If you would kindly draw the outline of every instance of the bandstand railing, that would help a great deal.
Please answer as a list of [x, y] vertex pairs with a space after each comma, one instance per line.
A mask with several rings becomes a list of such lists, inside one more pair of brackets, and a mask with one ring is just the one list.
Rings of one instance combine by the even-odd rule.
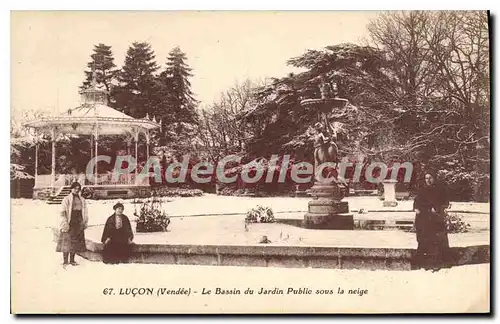
[[[133, 186], [135, 185], [140, 186], [149, 186], [149, 176], [142, 176], [134, 174], [121, 174], [118, 176], [113, 177], [113, 173], [108, 173], [106, 174], [98, 174], [99, 182], [95, 183], [86, 178], [84, 174], [57, 174], [55, 177], [54, 188], [57, 189], [62, 187], [71, 185], [71, 183], [77, 181], [84, 186], [126, 186], [124, 185]], [[35, 178], [35, 188], [50, 188], [52, 185], [52, 177], [49, 173], [44, 175], [37, 175]]]
[[35, 178], [35, 188], [47, 188], [51, 186], [51, 175], [49, 174], [46, 174], [42, 175], [37, 175]]

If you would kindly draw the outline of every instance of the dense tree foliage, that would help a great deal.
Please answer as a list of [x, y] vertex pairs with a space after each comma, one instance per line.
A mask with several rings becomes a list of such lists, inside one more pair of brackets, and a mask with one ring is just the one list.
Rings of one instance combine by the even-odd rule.
[[[110, 46], [101, 43], [94, 47], [83, 87], [88, 86], [93, 69], [98, 81], [110, 91], [111, 105], [136, 118], [154, 116], [163, 126], [153, 136], [154, 145], [176, 154], [190, 153], [195, 159], [204, 158], [215, 161], [229, 154], [240, 154], [247, 161], [253, 159], [267, 160], [272, 154], [290, 154], [295, 161], [312, 161], [313, 150], [311, 129], [318, 120], [318, 111], [300, 104], [302, 99], [320, 97], [320, 81], [325, 80], [336, 89], [336, 96], [350, 100], [345, 116], [334, 123], [341, 155], [352, 161], [381, 161], [389, 164], [394, 161], [412, 161], [419, 167], [433, 167], [439, 169], [458, 200], [484, 200], [489, 198], [490, 168], [490, 58], [488, 18], [486, 12], [435, 11], [385, 12], [368, 25], [369, 38], [366, 44], [326, 44], [323, 49], [310, 50], [283, 63], [299, 68], [302, 72], [256, 82], [249, 80], [236, 84], [222, 93], [217, 101], [200, 106], [191, 89], [190, 80], [194, 73], [187, 63], [187, 55], [179, 48], [171, 49], [163, 69], [157, 65], [152, 47], [147, 43], [133, 43], [128, 50], [123, 67], [117, 71]], [[16, 165], [26, 146], [14, 141], [11, 157]], [[77, 146], [68, 138], [68, 148], [73, 145], [73, 151], [63, 149], [62, 155], [77, 150], [86, 151], [85, 140]], [[10, 173], [20, 177], [26, 171], [14, 166]], [[42, 160], [46, 151], [48, 147], [41, 149]]]
[[198, 122], [198, 116], [196, 110], [198, 103], [195, 99], [191, 87], [190, 79], [193, 75], [192, 70], [187, 63], [187, 58], [185, 53], [177, 46], [168, 54], [165, 70], [159, 74], [157, 79], [158, 101], [154, 114], [158, 116], [164, 126], [157, 136], [157, 144], [161, 146], [165, 146], [169, 149], [179, 154], [186, 154], [193, 150], [194, 146], [197, 142], [196, 137]]
[[85, 71], [85, 79], [80, 89], [85, 89], [91, 85], [92, 80], [95, 76], [97, 85], [105, 88], [108, 93], [108, 100], [112, 105], [115, 101], [110, 96], [113, 90], [114, 84], [118, 71], [114, 62], [113, 54], [110, 46], [100, 43], [94, 46], [93, 52], [91, 55], [91, 61], [87, 63], [88, 70]]
[[159, 68], [155, 60], [155, 54], [150, 44], [143, 42], [135, 42], [128, 48], [124, 64], [118, 75], [118, 85], [115, 89], [114, 97], [116, 98], [116, 108], [130, 116], [137, 118], [144, 118], [149, 111], [154, 111], [157, 98], [156, 94], [155, 73]]

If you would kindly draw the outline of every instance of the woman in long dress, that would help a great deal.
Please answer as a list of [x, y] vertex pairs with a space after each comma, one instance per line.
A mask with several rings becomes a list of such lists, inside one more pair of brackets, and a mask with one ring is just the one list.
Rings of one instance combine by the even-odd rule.
[[116, 203], [113, 208], [115, 211], [107, 220], [103, 231], [101, 240], [104, 245], [103, 254], [103, 262], [107, 264], [127, 263], [130, 256], [134, 237], [129, 219], [124, 213], [123, 215], [124, 205], [120, 203]]
[[414, 201], [414, 210], [416, 213], [415, 220], [416, 236], [418, 244], [416, 257], [420, 266], [435, 271], [439, 270], [442, 266], [446, 266], [449, 259], [449, 244], [446, 226], [445, 209], [449, 206], [449, 202], [445, 186], [436, 182], [436, 172], [429, 171], [425, 173], [425, 184], [419, 191]]
[[84, 231], [88, 225], [88, 220], [87, 205], [85, 200], [81, 195], [81, 186], [77, 181], [71, 184], [71, 193], [63, 199], [61, 205], [62, 209], [60, 213], [59, 224], [60, 235], [57, 243], [56, 252], [63, 252], [63, 267], [69, 264], [74, 265], [78, 265], [75, 261], [75, 254], [78, 252], [86, 252], [85, 236]]

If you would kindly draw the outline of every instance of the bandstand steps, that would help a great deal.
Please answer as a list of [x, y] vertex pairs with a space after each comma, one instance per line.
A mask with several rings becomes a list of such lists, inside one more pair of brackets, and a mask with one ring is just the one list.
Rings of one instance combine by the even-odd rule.
[[70, 187], [68, 186], [65, 187], [64, 186], [57, 196], [51, 198], [46, 202], [49, 204], [61, 204], [61, 203], [65, 196], [69, 195], [69, 194], [71, 191]]

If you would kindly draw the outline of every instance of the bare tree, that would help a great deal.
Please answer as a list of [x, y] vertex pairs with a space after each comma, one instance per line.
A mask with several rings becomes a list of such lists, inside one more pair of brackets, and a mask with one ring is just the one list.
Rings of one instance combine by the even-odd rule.
[[477, 177], [489, 177], [489, 126], [490, 122], [489, 57], [489, 40], [488, 17], [486, 12], [461, 11], [425, 12], [413, 11], [411, 12], [391, 12], [385, 14], [368, 26], [371, 36], [376, 45], [386, 53], [389, 64], [386, 72], [394, 81], [391, 88], [394, 93], [393, 105], [402, 106], [401, 114], [396, 117], [395, 125], [403, 130], [397, 135], [406, 135], [401, 142], [402, 148], [426, 155], [423, 159], [434, 165], [455, 164], [459, 163], [465, 172], [475, 172]]
[[426, 46], [425, 30], [431, 19], [429, 12], [415, 11], [391, 13], [383, 14], [376, 20], [369, 24], [368, 28], [370, 35], [376, 46], [384, 51], [387, 59], [391, 65], [390, 69], [386, 70], [394, 81], [396, 86], [393, 89], [394, 100], [406, 105], [411, 105], [415, 106], [434, 93], [434, 79], [436, 68], [433, 64], [429, 64], [430, 50]]
[[45, 116], [44, 111], [35, 111], [31, 110], [23, 113], [21, 118], [14, 118], [11, 122], [11, 126], [10, 131], [11, 135], [10, 150], [11, 161], [10, 166], [10, 174], [11, 180], [16, 179], [30, 179], [34, 178], [32, 168], [28, 168], [26, 163], [31, 157], [32, 149], [37, 142], [42, 143], [48, 141], [42, 136], [37, 136], [22, 124], [31, 120], [38, 119]]
[[200, 118], [199, 136], [210, 158], [215, 161], [228, 154], [240, 153], [244, 148], [245, 141], [252, 136], [252, 126], [242, 120], [240, 117], [243, 113], [251, 109], [255, 103], [254, 98], [254, 90], [258, 83], [247, 80], [240, 83], [237, 83], [229, 89], [221, 94], [219, 99], [207, 107], [201, 108], [199, 112]]
[[464, 12], [454, 11], [452, 12], [441, 12], [435, 15], [427, 30], [427, 44], [438, 67], [439, 83], [442, 87], [442, 92], [449, 98], [450, 106], [456, 108], [461, 120], [460, 127], [449, 141], [455, 149], [454, 155], [459, 157], [466, 170], [474, 170], [478, 178], [475, 182], [474, 194], [477, 200], [483, 195], [482, 191], [489, 181], [490, 147], [490, 79], [489, 75], [490, 67], [489, 59], [490, 53], [488, 16], [486, 12], [472, 11]]
[[427, 30], [427, 44], [438, 67], [439, 83], [442, 87], [442, 92], [450, 97], [452, 103], [459, 108], [464, 122], [463, 127], [456, 137], [457, 143], [468, 146], [489, 140], [490, 101], [489, 72], [489, 45], [488, 18], [486, 12], [443, 12], [436, 15], [433, 22]]

